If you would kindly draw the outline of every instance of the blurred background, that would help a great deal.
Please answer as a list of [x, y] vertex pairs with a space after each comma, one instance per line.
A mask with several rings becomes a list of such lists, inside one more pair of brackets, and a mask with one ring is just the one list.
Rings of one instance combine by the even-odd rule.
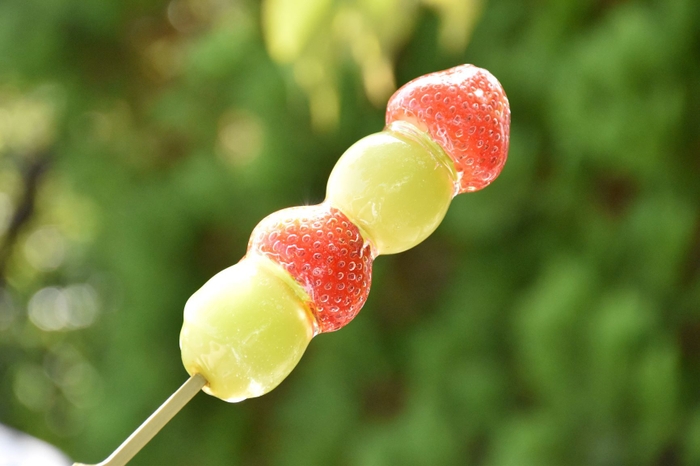
[[187, 378], [179, 358], [178, 337], [185, 300], [209, 278], [243, 256], [250, 230], [269, 213], [288, 206], [321, 202], [330, 168], [349, 145], [383, 127], [383, 106], [396, 87], [419, 75], [468, 62], [487, 68], [499, 78], [511, 100], [512, 122], [510, 158], [500, 178], [484, 191], [456, 197], [441, 227], [418, 248], [376, 260], [372, 292], [362, 313], [342, 331], [316, 337], [293, 374], [268, 396], [231, 405], [200, 393], [133, 461], [133, 465], [475, 465], [488, 466], [649, 465], [700, 465], [700, 3], [696, 1], [392, 0], [2, 0], [0, 10], [0, 422], [54, 444], [75, 460], [97, 462], [105, 457]]

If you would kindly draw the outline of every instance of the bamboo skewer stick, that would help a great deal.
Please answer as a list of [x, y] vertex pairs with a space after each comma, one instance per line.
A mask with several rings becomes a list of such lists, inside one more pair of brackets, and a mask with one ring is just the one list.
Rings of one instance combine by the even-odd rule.
[[207, 383], [206, 379], [200, 374], [194, 374], [175, 392], [145, 421], [105, 460], [95, 465], [88, 465], [81, 463], [74, 463], [73, 466], [124, 466], [202, 389]]

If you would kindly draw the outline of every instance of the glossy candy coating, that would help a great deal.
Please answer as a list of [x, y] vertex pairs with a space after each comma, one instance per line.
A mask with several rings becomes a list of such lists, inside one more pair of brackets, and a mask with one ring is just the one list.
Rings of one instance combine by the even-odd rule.
[[319, 205], [294, 207], [275, 212], [262, 220], [254, 230], [249, 241], [248, 254], [256, 253], [266, 256], [286, 270], [304, 289], [310, 298], [308, 304], [317, 321], [320, 332], [336, 331], [353, 319], [366, 301], [371, 283], [372, 261], [371, 248], [363, 239], [358, 228], [341, 212], [324, 202]]
[[427, 132], [434, 141], [439, 144], [452, 159], [460, 178], [460, 192], [476, 191], [490, 184], [500, 173], [506, 161], [509, 146], [510, 106], [502, 86], [489, 71], [470, 65], [462, 65], [447, 70], [433, 73], [417, 78], [404, 85], [391, 97], [387, 106], [386, 117], [387, 126], [396, 121], [406, 121]]
[[350, 147], [342, 156], [333, 169], [328, 181], [326, 201], [340, 210], [361, 229], [375, 249], [375, 254], [389, 254], [401, 252], [418, 244], [433, 232], [443, 219], [455, 191], [456, 176], [449, 160], [436, 146], [432, 151], [430, 145], [409, 135], [385, 131], [367, 136]]
[[183, 327], [179, 338], [183, 365], [190, 374], [201, 373], [209, 383], [202, 390], [226, 401], [233, 402], [262, 395], [276, 387], [296, 365], [314, 334], [314, 320], [304, 302], [303, 291], [275, 264], [265, 257], [255, 255], [244, 259], [214, 276], [192, 295], [185, 306]]

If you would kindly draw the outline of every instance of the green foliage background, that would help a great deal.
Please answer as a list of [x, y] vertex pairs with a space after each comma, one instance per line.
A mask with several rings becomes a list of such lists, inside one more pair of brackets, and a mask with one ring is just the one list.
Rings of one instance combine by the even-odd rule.
[[[700, 465], [700, 4], [696, 1], [545, 1], [491, 0], [486, 2], [414, 1], [322, 1], [318, 11], [283, 34], [302, 34], [300, 48], [271, 57], [265, 45], [278, 39], [265, 18], [279, 8], [302, 9], [314, 2], [201, 1], [5, 0], [0, 3], [0, 329], [0, 421], [47, 440], [82, 462], [100, 461], [185, 379], [177, 345], [183, 302], [212, 275], [240, 259], [254, 224], [275, 209], [323, 200], [326, 181], [334, 162], [354, 141], [383, 127], [382, 97], [393, 73], [397, 85], [422, 74], [467, 62], [490, 69], [504, 85], [512, 106], [511, 151], [503, 175], [486, 190], [457, 197], [438, 231], [413, 251], [377, 259], [370, 299], [359, 317], [342, 331], [315, 338], [294, 373], [272, 393], [234, 406], [201, 394], [133, 461], [133, 465], [600, 465]], [[365, 26], [337, 41], [334, 18], [343, 11]], [[468, 44], [450, 41], [452, 30], [472, 32]]]

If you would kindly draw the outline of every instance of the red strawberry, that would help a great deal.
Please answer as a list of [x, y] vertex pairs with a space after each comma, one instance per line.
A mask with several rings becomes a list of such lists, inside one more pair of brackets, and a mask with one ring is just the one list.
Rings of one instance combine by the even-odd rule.
[[509, 102], [499, 81], [486, 70], [470, 65], [462, 65], [444, 71], [432, 73], [415, 79], [401, 87], [390, 99], [387, 106], [386, 119], [387, 126], [398, 120], [408, 122], [429, 133], [433, 140], [439, 144], [452, 159], [460, 178], [460, 192], [476, 191], [490, 184], [500, 173], [506, 161], [509, 144], [510, 114]]
[[316, 318], [321, 333], [338, 330], [355, 317], [367, 299], [371, 283], [372, 257], [370, 246], [366, 244], [358, 229], [342, 212], [324, 203], [318, 205], [287, 208], [269, 215], [256, 226], [249, 241], [248, 251], [265, 255], [280, 265], [299, 282], [311, 298], [310, 307]]

